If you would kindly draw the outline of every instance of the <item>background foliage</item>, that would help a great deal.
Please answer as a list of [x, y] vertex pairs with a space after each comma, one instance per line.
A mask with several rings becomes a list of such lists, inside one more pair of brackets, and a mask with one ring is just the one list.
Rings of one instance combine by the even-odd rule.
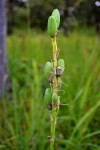
[[69, 30], [71, 26], [72, 27], [74, 28], [76, 24], [83, 26], [83, 25], [88, 26], [93, 26], [97, 27], [100, 22], [100, 19], [98, 14], [100, 14], [100, 10], [98, 6], [96, 6], [96, 0], [58, 0], [60, 1], [54, 0], [47, 0], [49, 1], [41, 0], [37, 0], [39, 1], [33, 0], [28, 0], [26, 3], [22, 1], [22, 2], [17, 1], [19, 0], [8, 0], [7, 6], [8, 10], [8, 24], [9, 24], [8, 28], [9, 30], [10, 26], [17, 26], [17, 27], [25, 25], [25, 24], [33, 28], [33, 27], [43, 29], [41, 30], [45, 30], [47, 25], [47, 21], [48, 17], [51, 13], [54, 8], [58, 8], [60, 10], [61, 16], [61, 27], [66, 30]]
[[[13, 35], [8, 38], [8, 43], [9, 65], [13, 88], [13, 100], [9, 101], [10, 100], [2, 101], [2, 105], [0, 105], [0, 123], [0, 148], [5, 149], [27, 149], [41, 149], [39, 150], [49, 149], [49, 137], [48, 139], [50, 128], [49, 113], [46, 107], [46, 103], [43, 99], [44, 93], [45, 88], [47, 87], [47, 83], [43, 75], [43, 67], [46, 60], [51, 60], [52, 47], [50, 43], [50, 40], [47, 34], [34, 31], [28, 34], [24, 31], [16, 31]], [[58, 121], [56, 133], [56, 140], [55, 149], [58, 150], [69, 150], [73, 149], [78, 150], [78, 149], [87, 150], [100, 150], [100, 140], [99, 142], [100, 135], [100, 131], [99, 127], [100, 121], [99, 113], [100, 107], [100, 78], [99, 69], [100, 71], [99, 51], [97, 37], [94, 30], [81, 29], [81, 30], [72, 32], [69, 37], [62, 36], [61, 32], [57, 40], [59, 44], [60, 50], [60, 56], [65, 59], [65, 63], [66, 67], [65, 72], [63, 76], [63, 83], [62, 90], [65, 90], [59, 93], [62, 95], [59, 117], [58, 115]]]

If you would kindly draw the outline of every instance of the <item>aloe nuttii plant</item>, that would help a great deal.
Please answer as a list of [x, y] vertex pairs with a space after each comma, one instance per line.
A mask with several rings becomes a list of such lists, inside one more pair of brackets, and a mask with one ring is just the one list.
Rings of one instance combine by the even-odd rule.
[[50, 87], [45, 90], [44, 100], [46, 101], [47, 105], [47, 109], [49, 110], [50, 114], [51, 127], [50, 144], [50, 150], [54, 150], [55, 131], [56, 124], [58, 112], [59, 112], [60, 98], [60, 96], [58, 94], [59, 91], [61, 86], [61, 80], [60, 78], [62, 74], [64, 71], [65, 66], [64, 65], [64, 60], [62, 59], [57, 60], [58, 56], [58, 51], [56, 38], [58, 31], [58, 30], [60, 23], [60, 14], [58, 9], [54, 9], [51, 16], [48, 19], [48, 24], [47, 28], [49, 36], [50, 36], [52, 41], [53, 53], [52, 62], [46, 62], [44, 69], [44, 74], [46, 78], [50, 84]]

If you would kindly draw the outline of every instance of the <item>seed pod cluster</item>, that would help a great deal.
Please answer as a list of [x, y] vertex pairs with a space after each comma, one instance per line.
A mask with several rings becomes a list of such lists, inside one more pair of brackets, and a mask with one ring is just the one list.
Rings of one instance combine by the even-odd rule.
[[[52, 108], [51, 105], [52, 105], [51, 101], [53, 101], [55, 104], [60, 101], [60, 97], [56, 94], [53, 94], [52, 96], [52, 92], [50, 88], [48, 88], [45, 90], [45, 94], [44, 99], [48, 104], [47, 107], [50, 111], [49, 107]], [[49, 83], [52, 85], [54, 77], [54, 74], [52, 64], [51, 62], [46, 62], [44, 69], [44, 74], [46, 78], [47, 78]], [[63, 59], [59, 59], [57, 64], [56, 73], [56, 78], [58, 78], [58, 91], [60, 89], [61, 85], [61, 81], [60, 76], [63, 74], [65, 66], [64, 61]]]
[[47, 88], [45, 91], [44, 99], [46, 103], [46, 108], [49, 110], [50, 114], [51, 127], [50, 144], [50, 150], [52, 150], [54, 149], [55, 133], [55, 129], [57, 120], [57, 116], [59, 111], [60, 101], [59, 91], [61, 91], [60, 89], [62, 81], [61, 81], [60, 77], [64, 71], [65, 66], [64, 65], [64, 60], [62, 59], [57, 60], [59, 53], [57, 45], [57, 39], [56, 37], [58, 32], [58, 28], [60, 24], [60, 14], [58, 9], [54, 9], [51, 16], [48, 18], [48, 22], [47, 29], [48, 33], [51, 38], [53, 51], [52, 52], [52, 63], [48, 62], [46, 62], [44, 69], [44, 74], [50, 85], [50, 88]]
[[60, 77], [63, 74], [65, 66], [64, 65], [64, 61], [63, 59], [59, 59], [57, 62], [57, 48], [56, 37], [57, 33], [60, 23], [60, 14], [58, 9], [54, 9], [51, 15], [48, 19], [48, 21], [47, 30], [49, 35], [52, 39], [53, 51], [53, 60], [52, 64], [51, 62], [46, 62], [44, 69], [44, 73], [45, 77], [48, 81], [50, 83], [50, 87], [52, 88], [48, 88], [45, 90], [45, 94], [44, 99], [46, 101], [47, 107], [48, 110], [52, 110], [55, 106], [56, 109], [59, 109], [60, 100], [60, 96], [58, 94], [59, 89], [60, 91], [61, 83], [62, 83]]
[[54, 36], [57, 34], [57, 31], [60, 24], [60, 14], [58, 9], [54, 9], [56, 10], [53, 10], [52, 14], [48, 19], [48, 32], [49, 36], [53, 37]]

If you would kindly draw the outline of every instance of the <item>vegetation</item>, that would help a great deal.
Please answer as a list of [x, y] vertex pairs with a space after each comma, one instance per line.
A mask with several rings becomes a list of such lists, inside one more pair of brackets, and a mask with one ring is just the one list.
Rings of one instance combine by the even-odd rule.
[[57, 122], [57, 118], [59, 110], [60, 102], [60, 96], [57, 95], [59, 94], [58, 92], [62, 90], [60, 90], [61, 84], [62, 82], [60, 78], [62, 74], [64, 71], [65, 66], [64, 65], [64, 61], [63, 59], [59, 59], [58, 61], [59, 48], [58, 50], [56, 36], [57, 36], [58, 30], [60, 23], [60, 14], [58, 9], [54, 9], [51, 16], [48, 19], [48, 33], [51, 38], [52, 42], [53, 51], [52, 61], [50, 62], [46, 62], [46, 64], [44, 70], [45, 76], [47, 76], [48, 81], [50, 85], [50, 88], [47, 88], [45, 91], [45, 100], [48, 101], [47, 107], [49, 111], [50, 115], [51, 127], [50, 144], [50, 150], [54, 150], [55, 133], [56, 126]]
[[55, 1], [51, 0], [46, 1], [44, 0], [40, 0], [38, 1], [34, 0], [22, 1], [24, 2], [17, 0], [7, 0], [7, 11], [8, 29], [8, 33], [11, 34], [13, 29], [12, 27], [25, 27], [25, 25], [26, 23], [28, 27], [29, 26], [33, 28], [38, 28], [44, 30], [46, 29], [47, 21], [48, 17], [51, 13], [51, 12], [54, 8], [58, 8], [60, 11], [62, 17], [61, 22], [61, 26], [64, 30], [64, 32], [67, 32], [73, 28], [77, 24], [88, 26], [94, 26], [98, 28], [97, 26], [98, 26], [100, 22], [100, 18], [98, 14], [100, 14], [100, 9], [97, 5], [96, 7], [96, 1], [99, 2], [96, 0], [58, 0], [60, 1], [54, 0]]
[[[52, 48], [49, 37], [44, 33], [40, 33], [33, 31], [27, 34], [26, 31], [15, 31], [14, 34], [8, 37], [8, 52], [9, 60], [10, 74], [12, 79], [13, 93], [13, 99], [10, 101], [6, 99], [0, 105], [0, 149], [11, 150], [11, 149], [18, 150], [32, 150], [30, 149], [39, 150], [49, 150], [49, 145], [48, 132], [50, 128], [49, 114], [44, 102], [43, 97], [46, 87], [48, 87], [48, 83], [43, 74], [43, 70], [45, 61], [51, 60]], [[100, 150], [100, 129], [99, 127], [100, 123], [100, 119], [99, 115], [100, 111], [100, 58], [100, 53], [98, 45], [98, 39], [93, 29], [88, 30], [86, 29], [76, 30], [67, 37], [63, 36], [60, 32], [57, 38], [58, 45], [58, 49], [60, 46], [60, 57], [64, 58], [66, 67], [62, 80], [65, 82], [61, 84], [65, 95], [61, 91], [60, 95], [62, 98], [58, 119], [55, 140], [55, 150], [90, 150]]]

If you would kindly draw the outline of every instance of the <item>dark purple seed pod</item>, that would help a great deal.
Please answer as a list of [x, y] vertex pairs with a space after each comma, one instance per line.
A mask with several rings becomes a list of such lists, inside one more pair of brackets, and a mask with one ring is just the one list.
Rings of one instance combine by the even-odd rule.
[[64, 70], [64, 68], [62, 67], [57, 67], [56, 70], [56, 76], [59, 77], [63, 74]]
[[54, 76], [53, 72], [50, 72], [49, 79], [48, 77], [48, 82], [51, 83], [53, 82], [53, 78]]
[[51, 104], [47, 104], [46, 107], [48, 110], [52, 110], [52, 104], [50, 103]]

